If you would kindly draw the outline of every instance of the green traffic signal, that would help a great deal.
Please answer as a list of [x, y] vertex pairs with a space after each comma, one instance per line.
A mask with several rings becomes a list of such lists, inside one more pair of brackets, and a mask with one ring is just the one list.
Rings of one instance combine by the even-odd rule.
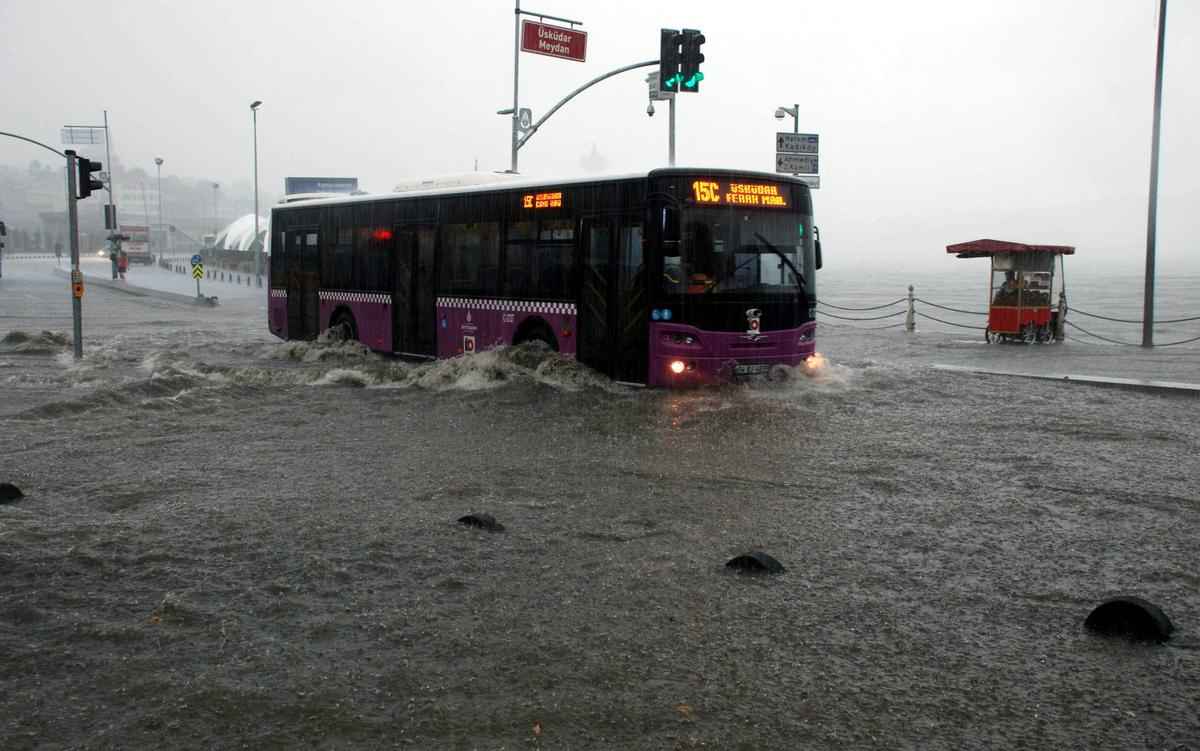
[[705, 57], [699, 50], [706, 40], [704, 36], [698, 29], [683, 29], [681, 34], [680, 71], [683, 81], [684, 90], [691, 91], [698, 91], [700, 82], [704, 77], [699, 68]]

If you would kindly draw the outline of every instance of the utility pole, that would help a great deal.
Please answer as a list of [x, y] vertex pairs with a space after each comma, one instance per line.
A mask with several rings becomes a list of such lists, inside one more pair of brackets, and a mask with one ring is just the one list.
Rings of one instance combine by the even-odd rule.
[[1153, 348], [1154, 286], [1159, 152], [1165, 36], [1165, 24], [1167, 5], [1167, 0], [1160, 0], [1157, 48], [1152, 135], [1152, 145], [1146, 251], [1142, 348]]

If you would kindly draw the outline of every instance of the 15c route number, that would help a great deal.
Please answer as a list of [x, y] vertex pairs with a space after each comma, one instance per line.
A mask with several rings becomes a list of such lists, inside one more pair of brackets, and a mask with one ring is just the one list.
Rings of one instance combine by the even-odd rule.
[[693, 188], [696, 200], [701, 203], [717, 203], [721, 200], [719, 191], [720, 189], [719, 183], [710, 181], [693, 181]]

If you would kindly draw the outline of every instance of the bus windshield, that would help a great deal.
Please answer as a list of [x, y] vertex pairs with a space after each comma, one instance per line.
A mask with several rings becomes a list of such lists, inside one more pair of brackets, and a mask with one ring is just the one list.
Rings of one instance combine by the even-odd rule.
[[664, 258], [663, 291], [669, 294], [728, 295], [794, 293], [808, 288], [812, 275], [811, 228], [804, 215], [725, 208], [695, 207], [684, 211], [681, 217], [681, 240], [676, 248], [668, 247]]

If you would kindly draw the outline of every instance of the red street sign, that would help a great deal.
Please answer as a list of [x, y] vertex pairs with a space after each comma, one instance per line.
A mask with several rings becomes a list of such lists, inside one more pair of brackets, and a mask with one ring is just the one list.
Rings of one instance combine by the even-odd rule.
[[550, 25], [523, 19], [521, 49], [524, 51], [582, 62], [586, 60], [587, 32]]

